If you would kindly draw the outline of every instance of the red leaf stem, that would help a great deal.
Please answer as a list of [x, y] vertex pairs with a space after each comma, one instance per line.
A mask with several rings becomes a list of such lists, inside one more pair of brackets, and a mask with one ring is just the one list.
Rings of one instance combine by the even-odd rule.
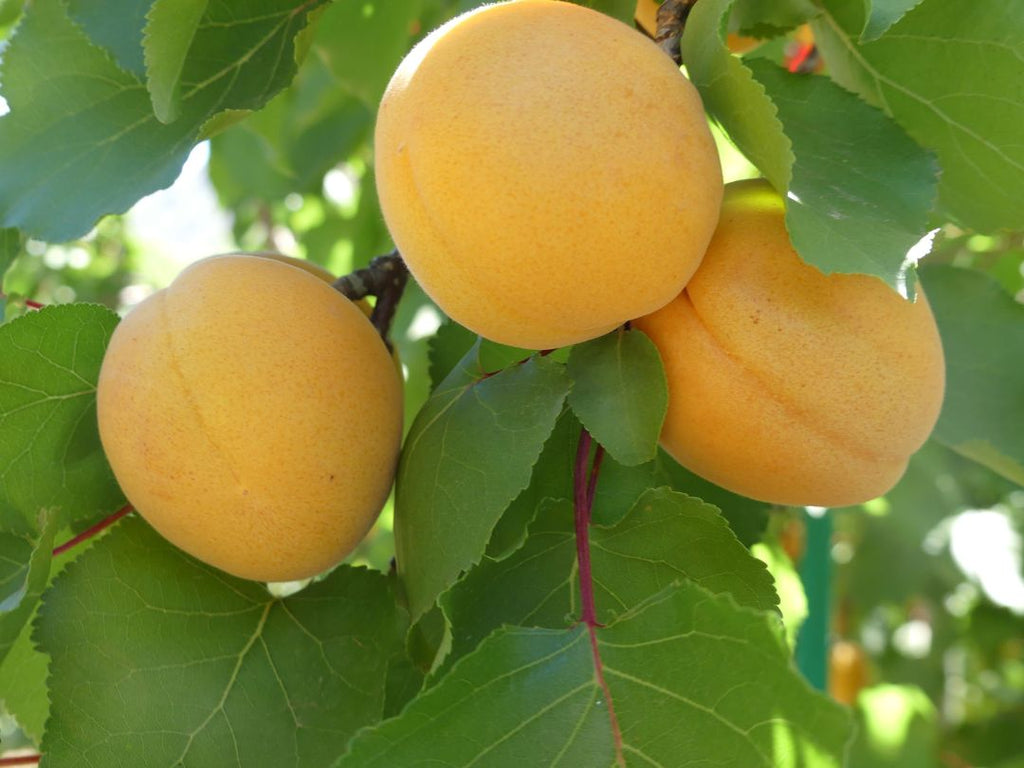
[[611, 727], [617, 765], [625, 766], [621, 731], [617, 718], [610, 689], [605, 680], [596, 632], [600, 626], [597, 622], [589, 542], [589, 529], [592, 507], [600, 465], [604, 452], [602, 447], [598, 444], [591, 464], [590, 451], [592, 440], [588, 430], [582, 428], [574, 466], [574, 515], [581, 603], [582, 609], [580, 621], [587, 625], [596, 677], [604, 695]]
[[92, 537], [133, 511], [134, 507], [130, 504], [126, 504], [116, 512], [102, 520], [66, 542], [60, 545], [53, 550], [53, 556], [57, 556], [65, 552], [76, 545]]
[[35, 765], [39, 763], [41, 759], [41, 754], [29, 754], [27, 755], [4, 757], [0, 758], [0, 766], [18, 766]]

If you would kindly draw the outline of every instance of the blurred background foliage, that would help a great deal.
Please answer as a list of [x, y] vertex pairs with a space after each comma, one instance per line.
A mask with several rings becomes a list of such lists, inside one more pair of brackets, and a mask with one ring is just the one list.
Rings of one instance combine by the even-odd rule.
[[[1024, 768], [1024, 579], [1021, 554], [1024, 537], [1024, 490], [932, 441], [914, 458], [904, 479], [889, 495], [862, 506], [833, 511], [830, 690], [836, 698], [856, 708], [859, 730], [849, 758], [851, 767]], [[419, 1], [339, 3], [311, 29], [307, 53], [294, 83], [257, 114], [239, 114], [208, 128], [213, 137], [196, 148], [175, 185], [143, 200], [124, 216], [108, 216], [81, 240], [58, 244], [23, 242], [3, 280], [0, 307], [6, 320], [31, 310], [31, 303], [99, 302], [122, 313], [165, 284], [186, 264], [217, 252], [273, 250], [310, 259], [341, 276], [392, 248], [374, 193], [371, 139], [376, 105], [393, 69], [412, 42], [441, 21], [477, 2]], [[1024, 303], [1024, 233], [977, 234], [935, 221], [939, 231], [929, 261], [977, 269], [992, 275], [1019, 302]], [[406, 381], [406, 424], [429, 393], [429, 343], [444, 317], [413, 283], [401, 302], [393, 333]], [[774, 510], [769, 527], [755, 550], [776, 574], [792, 636], [807, 609], [794, 566], [803, 557], [804, 510]], [[393, 551], [390, 506], [352, 559], [386, 570]], [[718, 133], [726, 180], [755, 176], [756, 170]], [[14, 28], [22, 4], [16, 0], [0, 0], [0, 41]], [[11, 718], [0, 715], [0, 734], [7, 749], [26, 742]], [[287, 314], [287, 305], [265, 309]]]

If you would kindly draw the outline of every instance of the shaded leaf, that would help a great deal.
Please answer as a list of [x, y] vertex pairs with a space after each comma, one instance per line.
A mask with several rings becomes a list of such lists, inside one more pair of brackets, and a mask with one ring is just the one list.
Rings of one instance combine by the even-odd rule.
[[145, 74], [143, 47], [143, 33], [147, 13], [155, 0], [119, 0], [116, 12], [112, 13], [110, 0], [64, 0], [69, 16], [85, 33], [93, 44], [106, 50], [121, 69], [132, 73], [141, 80]]
[[96, 421], [95, 388], [104, 351], [118, 319], [116, 314], [96, 304], [55, 305], [23, 316], [0, 327], [0, 497], [32, 519], [40, 508], [59, 508], [71, 519], [103, 514], [120, 506], [124, 500], [101, 449]]
[[861, 41], [866, 42], [876, 39], [886, 33], [888, 29], [910, 10], [923, 0], [871, 0], [870, 15], [862, 33], [860, 37]]
[[12, 530], [0, 530], [0, 663], [4, 660], [34, 610], [39, 598], [46, 586], [49, 577], [55, 533], [58, 525], [59, 515], [49, 511], [41, 513], [38, 535], [26, 528], [20, 531]]
[[703, 0], [695, 4], [687, 19], [681, 44], [683, 60], [692, 81], [699, 90], [705, 107], [747, 158], [757, 166], [777, 190], [788, 190], [794, 159], [791, 144], [777, 115], [776, 106], [766, 94], [764, 86], [754, 79], [749, 69], [739, 58], [732, 55], [724, 41], [728, 16], [734, 0]]
[[653, 459], [658, 451], [658, 439], [668, 404], [667, 381], [658, 351], [651, 340], [642, 332], [624, 331], [609, 334], [573, 347], [568, 358], [567, 371], [572, 381], [569, 403], [579, 419], [595, 439], [620, 463], [628, 465], [640, 464]]
[[774, 102], [795, 156], [786, 209], [786, 222], [793, 244], [804, 260], [825, 272], [858, 272], [876, 275], [893, 287], [904, 291], [913, 262], [907, 254], [928, 230], [928, 216], [936, 197], [937, 169], [933, 156], [913, 142], [892, 119], [822, 76], [792, 74], [766, 60], [752, 60], [747, 64]]
[[319, 23], [314, 42], [316, 52], [334, 76], [337, 85], [360, 98], [368, 106], [375, 110], [391, 76], [412, 44], [421, 7], [422, 0], [369, 0], [365, 2], [334, 3], [323, 16]]
[[580, 627], [571, 631], [502, 629], [462, 662], [441, 684], [417, 698], [400, 716], [359, 734], [344, 757], [335, 764], [339, 768], [402, 768], [435, 764], [449, 767], [483, 765], [493, 768], [530, 765], [571, 766], [610, 766], [613, 746], [605, 712], [594, 704], [599, 695], [586, 630]]
[[683, 38], [683, 58], [707, 108], [741, 150], [783, 195], [788, 193], [787, 228], [801, 258], [825, 272], [858, 272], [876, 275], [898, 290], [913, 291], [907, 284], [908, 253], [926, 232], [928, 214], [934, 202], [936, 175], [932, 157], [904, 135], [898, 125], [823, 77], [792, 75], [763, 59], [741, 59], [731, 56], [724, 42], [724, 20], [732, 0], [703, 0], [690, 15]]
[[56, 0], [32, 3], [4, 53], [0, 75], [11, 112], [0, 119], [0, 163], [6, 171], [0, 177], [0, 226], [18, 226], [45, 240], [63, 241], [85, 233], [102, 214], [123, 212], [142, 196], [169, 185], [176, 178], [204, 123], [213, 115], [225, 110], [258, 109], [290, 81], [295, 71], [293, 39], [318, 1], [297, 6], [288, 0], [208, 5], [193, 48], [200, 53], [187, 59], [181, 75], [181, 118], [166, 126], [155, 117], [148, 91], [137, 75], [120, 68], [74, 24]]
[[[956, 220], [971, 228], [989, 232], [1002, 228], [1024, 229], [1024, 148], [1017, 127], [1024, 123], [1024, 17], [1016, 0], [994, 0], [985, 4], [966, 0], [926, 0], [907, 12], [878, 39], [858, 43], [861, 28], [845, 15], [846, 3], [829, 2], [828, 12], [812, 24], [815, 36], [835, 80], [891, 114], [916, 142], [935, 151], [943, 168], [938, 191], [941, 203]], [[886, 3], [898, 11], [905, 3]]]
[[48, 657], [34, 648], [31, 639], [33, 627], [31, 618], [25, 624], [0, 665], [0, 703], [5, 711], [14, 716], [23, 732], [38, 746], [41, 742], [46, 720], [49, 714], [49, 703], [47, 683], [48, 671]]
[[155, 115], [162, 123], [169, 123], [181, 114], [181, 80], [189, 50], [196, 37], [199, 25], [206, 8], [207, 0], [155, 0], [148, 12], [143, 42], [147, 87], [149, 91]]
[[539, 356], [483, 379], [476, 345], [436, 390], [420, 411], [406, 439], [396, 481], [395, 532], [397, 564], [414, 622], [461, 573], [481, 558], [497, 520], [519, 492], [528, 486], [533, 468], [561, 410], [569, 384], [562, 365]]
[[1019, 428], [1024, 422], [1024, 369], [1019, 362], [1024, 359], [1024, 307], [1005, 292], [995, 279], [981, 272], [940, 265], [931, 265], [921, 269], [921, 279], [938, 324], [945, 352], [947, 377], [945, 399], [934, 437], [947, 446], [1024, 486], [1024, 432]]
[[[4, 274], [10, 266], [13, 261], [20, 252], [22, 240], [20, 232], [14, 228], [5, 228], [0, 230], [0, 287], [2, 287]], [[2, 312], [0, 312], [0, 318], [2, 318]]]
[[[256, 765], [322, 766], [339, 753], [356, 729], [379, 720], [384, 709], [386, 681], [392, 660], [400, 654], [406, 623], [395, 604], [384, 574], [342, 566], [322, 581], [284, 600], [271, 597], [262, 585], [232, 578], [187, 556], [162, 539], [142, 519], [128, 518], [67, 567], [44, 596], [35, 638], [51, 659], [51, 714], [42, 745], [47, 761], [60, 765], [105, 766], [124, 764], [249, 766]], [[89, 711], [88, 727], [81, 727], [82, 711]]]
[[780, 34], [806, 22], [818, 14], [818, 8], [809, 0], [779, 0], [769, 3], [765, 3], [758, 0], [735, 0], [729, 20], [729, 30], [756, 37], [770, 37]]
[[[791, 666], [774, 617], [737, 607], [727, 596], [714, 596], [695, 584], [684, 582], [668, 588], [607, 627], [597, 629], [594, 655], [586, 626], [565, 630], [505, 628], [496, 631], [435, 686], [413, 702], [400, 716], [359, 734], [338, 764], [339, 768], [398, 768], [436, 764], [455, 768], [465, 766], [606, 766], [614, 763], [616, 748], [608, 712], [613, 707], [621, 733], [621, 752], [629, 764], [693, 768], [716, 765], [822, 768], [842, 765], [850, 721], [843, 707], [812, 691]], [[599, 667], [612, 695], [609, 703], [596, 674]]]

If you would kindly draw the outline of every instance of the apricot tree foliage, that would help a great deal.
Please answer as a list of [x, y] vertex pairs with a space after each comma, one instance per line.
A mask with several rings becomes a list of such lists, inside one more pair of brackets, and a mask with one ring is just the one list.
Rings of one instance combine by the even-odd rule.
[[[295, 235], [295, 251], [336, 271], [358, 268], [393, 247], [376, 199], [372, 134], [380, 97], [404, 54], [433, 27], [478, 4], [467, 0], [245, 0], [220, 4], [174, 0], [8, 0], [0, 5], [0, 96], [0, 273], [7, 272], [0, 340], [0, 699], [43, 765], [338, 766], [707, 765], [838, 766], [869, 748], [855, 738], [851, 713], [808, 684], [791, 659], [800, 615], [778, 607], [788, 573], [776, 523], [787, 513], [695, 477], [657, 448], [667, 400], [665, 372], [653, 343], [628, 325], [593, 340], [541, 353], [500, 346], [449, 321], [425, 335], [413, 321], [433, 305], [413, 283], [405, 291], [389, 334], [406, 371], [406, 431], [394, 495], [394, 547], [382, 527], [386, 555], [358, 553], [377, 568], [348, 563], [296, 591], [236, 579], [176, 549], [131, 511], [99, 445], [95, 390], [104, 350], [120, 319], [111, 309], [88, 301], [50, 306], [46, 281], [29, 280], [44, 244], [107, 243], [111, 217], [174, 181], [195, 145], [210, 140], [210, 177], [245, 249], [271, 249], [282, 226]], [[1013, 0], [905, 0], [901, 2], [670, 0], [662, 10], [666, 58], [675, 45], [716, 131], [786, 198], [786, 226], [800, 257], [823, 272], [862, 272], [910, 298], [923, 285], [937, 320], [946, 358], [946, 398], [934, 434], [885, 503], [906, 527], [961, 509], [985, 487], [989, 504], [1024, 483], [1024, 311], [1014, 298], [1024, 287], [1013, 232], [1023, 230], [1024, 13]], [[323, 196], [324, 174], [342, 166], [358, 192], [340, 206]], [[968, 259], [956, 245], [969, 236], [1007, 240], [999, 259]], [[919, 564], [918, 546], [889, 557], [886, 599], [899, 600], [901, 564]], [[571, 293], [587, 253], [572, 268], [544, 275], [546, 294]], [[635, 1], [596, 0], [583, 4], [632, 25]], [[726, 42], [737, 32], [760, 42], [739, 56]], [[970, 755], [972, 744], [956, 736], [941, 748]], [[253, 310], [284, 318], [293, 308], [270, 303]], [[749, 550], [753, 544], [767, 547], [772, 573]], [[918, 263], [936, 229], [937, 253]], [[883, 535], [865, 540], [864, 549], [892, 542]]]

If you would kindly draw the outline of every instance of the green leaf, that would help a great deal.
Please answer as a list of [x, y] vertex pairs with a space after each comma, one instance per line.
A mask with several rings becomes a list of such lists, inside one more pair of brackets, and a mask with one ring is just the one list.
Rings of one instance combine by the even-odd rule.
[[143, 42], [147, 87], [149, 91], [155, 115], [162, 123], [170, 123], [181, 114], [181, 80], [189, 51], [198, 34], [198, 29], [207, 5], [207, 0], [155, 0], [147, 15]]
[[935, 151], [943, 168], [938, 191], [941, 204], [964, 226], [988, 232], [1001, 228], [1024, 229], [1024, 147], [1016, 127], [1024, 123], [1024, 17], [1016, 0], [993, 0], [984, 4], [966, 0], [925, 0], [912, 9], [877, 39], [858, 44], [859, 29], [851, 29], [848, 20], [828, 12], [813, 23], [815, 39], [827, 61], [832, 78], [892, 115], [916, 142]]
[[787, 225], [793, 244], [804, 260], [825, 272], [858, 272], [877, 275], [894, 288], [905, 290], [908, 270], [915, 264], [907, 255], [928, 229], [928, 215], [936, 198], [937, 170], [933, 156], [908, 138], [897, 123], [824, 77], [792, 74], [764, 59], [749, 61], [748, 66], [777, 106], [779, 118], [792, 143], [795, 157], [787, 203]]
[[143, 31], [146, 21], [146, 15], [154, 0], [119, 0], [115, 12], [111, 12], [111, 3], [107, 0], [64, 0], [68, 15], [85, 33], [93, 44], [106, 50], [113, 58], [121, 69], [130, 72], [140, 79], [146, 74], [143, 53]]
[[760, 0], [735, 0], [729, 20], [729, 30], [761, 38], [775, 36], [797, 27], [817, 15], [818, 10], [810, 0], [776, 0], [770, 3], [765, 3]]
[[315, 56], [307, 60], [290, 87], [279, 94], [262, 109], [213, 138], [211, 142], [210, 176], [224, 205], [234, 207], [252, 199], [263, 202], [277, 200], [292, 192], [319, 191], [323, 176], [330, 168], [359, 150], [372, 132], [373, 115], [360, 101], [340, 90], [320, 59]]
[[[400, 716], [358, 734], [338, 768], [401, 768], [434, 764], [455, 768], [479, 764], [499, 768], [524, 765], [607, 766], [614, 763], [617, 745], [629, 764], [691, 768], [714, 765], [820, 768], [841, 766], [850, 723], [843, 707], [812, 691], [790, 665], [788, 653], [779, 636], [777, 618], [737, 607], [728, 596], [715, 596], [691, 582], [670, 586], [608, 627], [595, 629], [596, 641], [592, 647], [587, 626], [579, 625], [570, 630], [506, 628], [496, 631], [437, 684], [410, 704]], [[621, 743], [616, 745], [608, 713], [614, 709]], [[610, 692], [610, 702], [601, 686], [599, 669]]]
[[479, 337], [471, 331], [449, 319], [441, 324], [436, 333], [428, 341], [429, 369], [432, 388], [438, 387], [451, 372], [456, 369], [466, 354], [478, 341]]
[[702, 0], [694, 6], [687, 19], [681, 43], [683, 59], [692, 82], [699, 90], [705, 107], [746, 157], [757, 166], [778, 191], [788, 189], [794, 157], [790, 141], [784, 132], [774, 104], [740, 58], [733, 56], [725, 43], [726, 25], [733, 0]]
[[5, 500], [30, 518], [43, 508], [61, 509], [69, 519], [90, 517], [117, 509], [124, 501], [101, 449], [96, 420], [95, 390], [104, 351], [118, 319], [115, 313], [99, 305], [74, 304], [53, 306], [22, 316], [0, 327], [0, 501]]
[[320, 20], [314, 43], [318, 55], [324, 60], [340, 87], [354, 94], [375, 110], [390, 78], [412, 43], [414, 24], [418, 18], [422, 4], [421, 0], [367, 0], [363, 2], [334, 3]]
[[[13, 261], [20, 252], [22, 240], [21, 234], [16, 228], [5, 228], [0, 230], [0, 288], [3, 284], [3, 276]], [[2, 318], [2, 312], [0, 312], [0, 318]]]
[[868, 21], [860, 38], [861, 42], [866, 42], [877, 39], [887, 32], [895, 23], [923, 0], [872, 0]]
[[[296, 595], [283, 599], [272, 598], [261, 585], [232, 578], [183, 554], [161, 538], [142, 519], [128, 518], [66, 568], [43, 598], [35, 639], [51, 659], [51, 713], [42, 747], [48, 761], [58, 765], [104, 766], [129, 764], [246, 766], [263, 765], [320, 766], [338, 754], [356, 730], [379, 719], [384, 709], [386, 680], [392, 660], [400, 654], [406, 622], [396, 606], [384, 574], [344, 566]], [[88, 712], [88, 727], [82, 727], [81, 712]]]
[[46, 241], [63, 241], [85, 233], [102, 214], [124, 211], [141, 197], [172, 183], [208, 118], [224, 110], [258, 109], [290, 81], [294, 73], [293, 40], [317, 1], [297, 8], [288, 0], [207, 5], [201, 26], [181, 75], [181, 118], [166, 126], [155, 117], [148, 91], [136, 75], [120, 68], [73, 23], [56, 0], [43, 0], [31, 5], [4, 53], [0, 75], [11, 112], [0, 120], [0, 226], [18, 226]]
[[34, 610], [37, 603], [47, 584], [50, 569], [55, 534], [60, 516], [53, 512], [47, 511], [40, 514], [39, 534], [35, 535], [29, 530], [16, 531], [8, 530], [0, 531], [0, 663], [6, 657]]
[[33, 628], [31, 618], [25, 624], [0, 665], [0, 703], [5, 711], [13, 715], [26, 735], [38, 746], [41, 742], [45, 723], [49, 713], [49, 703], [47, 683], [49, 661], [47, 656], [34, 648], [31, 639]]
[[[590, 538], [591, 556], [598, 620], [606, 624], [678, 579], [688, 579], [717, 594], [729, 593], [738, 604], [759, 609], [774, 609], [779, 603], [769, 571], [741, 545], [715, 507], [665, 488], [647, 490], [617, 526], [591, 526]], [[573, 508], [571, 501], [549, 501], [541, 505], [524, 546], [499, 562], [485, 561], [472, 570], [441, 599], [452, 628], [452, 647], [447, 666], [473, 649], [489, 633], [503, 624], [563, 629], [579, 617]]]
[[666, 478], [662, 483], [668, 483], [676, 490], [701, 499], [719, 508], [740, 542], [749, 547], [761, 539], [768, 522], [769, 505], [763, 502], [744, 497], [722, 488], [696, 475], [680, 465], [662, 450], [659, 455], [660, 470]]
[[576, 4], [588, 7], [615, 18], [633, 27], [633, 22], [636, 5], [635, 0], [573, 0]]
[[497, 520], [519, 492], [528, 486], [533, 466], [562, 409], [569, 383], [562, 365], [541, 356], [483, 379], [476, 345], [436, 390], [420, 411], [407, 436], [396, 481], [395, 530], [397, 564], [415, 622], [462, 572], [480, 559]]
[[668, 404], [667, 381], [657, 348], [644, 333], [632, 331], [613, 332], [600, 338], [572, 347], [566, 368], [572, 381], [569, 403], [579, 419], [597, 441], [621, 464], [634, 465], [653, 460], [658, 450], [658, 439]]
[[570, 631], [506, 628], [496, 633], [439, 685], [415, 699], [400, 716], [359, 734], [343, 757], [335, 765], [339, 768], [403, 768], [435, 764], [453, 768], [472, 765], [493, 768], [532, 765], [571, 767], [611, 765], [613, 745], [606, 713], [594, 703], [599, 697], [586, 630], [580, 627]]
[[936, 173], [932, 157], [908, 138], [893, 121], [823, 77], [791, 75], [765, 60], [731, 57], [722, 38], [730, 0], [704, 0], [693, 9], [685, 30], [682, 49], [687, 67], [710, 112], [742, 151], [781, 192], [789, 196], [787, 224], [794, 246], [804, 260], [825, 272], [859, 272], [877, 275], [895, 288], [904, 290], [909, 250], [924, 236], [935, 193]]
[[933, 437], [949, 447], [1024, 486], [1024, 432], [1019, 428], [1024, 422], [1024, 368], [1020, 363], [1024, 358], [1024, 307], [1005, 292], [995, 279], [981, 272], [934, 264], [921, 269], [921, 280], [936, 318], [945, 351], [947, 376], [945, 400]]

